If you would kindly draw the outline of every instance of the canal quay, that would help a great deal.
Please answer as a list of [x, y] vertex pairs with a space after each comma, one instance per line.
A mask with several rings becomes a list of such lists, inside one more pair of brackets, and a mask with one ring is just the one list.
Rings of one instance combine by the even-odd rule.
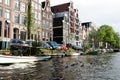
[[97, 55], [88, 55], [72, 56], [66, 57], [52, 56], [52, 58], [50, 60], [42, 61], [31, 63], [18, 64], [4, 65], [0, 65], [0, 80], [120, 80], [120, 52], [116, 53], [112, 53]]

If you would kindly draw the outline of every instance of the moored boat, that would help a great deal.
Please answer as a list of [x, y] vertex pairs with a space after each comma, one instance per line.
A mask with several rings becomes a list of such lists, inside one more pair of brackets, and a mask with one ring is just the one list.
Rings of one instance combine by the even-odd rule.
[[76, 52], [75, 52], [70, 55], [77, 56], [78, 56], [82, 53]]
[[12, 56], [0, 55], [0, 64], [6, 64], [19, 63], [32, 62], [44, 60], [50, 59], [52, 57], [50, 56]]

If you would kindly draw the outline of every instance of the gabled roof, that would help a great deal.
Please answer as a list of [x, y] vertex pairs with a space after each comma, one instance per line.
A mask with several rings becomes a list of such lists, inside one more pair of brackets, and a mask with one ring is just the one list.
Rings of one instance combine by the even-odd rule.
[[70, 2], [68, 3], [66, 3], [54, 6], [51, 7], [52, 12], [55, 13], [67, 11], [69, 11]]
[[80, 24], [86, 28], [89, 27], [91, 27], [92, 22], [84, 22]]

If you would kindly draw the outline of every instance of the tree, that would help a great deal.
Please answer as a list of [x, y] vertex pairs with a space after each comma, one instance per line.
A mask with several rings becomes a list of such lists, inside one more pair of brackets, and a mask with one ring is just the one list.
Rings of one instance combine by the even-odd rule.
[[89, 42], [87, 42], [91, 44], [90, 45], [95, 47], [96, 45], [97, 47], [98, 39], [98, 34], [97, 30], [92, 30], [89, 35], [87, 39], [88, 39]]
[[103, 41], [105, 34], [104, 28], [103, 30], [101, 27], [98, 29], [98, 33], [97, 33], [99, 37], [98, 36], [98, 41], [101, 42]]
[[32, 4], [31, 6], [32, 2], [31, 0], [28, 0], [28, 4], [27, 17], [26, 26], [27, 24], [27, 39], [30, 39], [31, 37], [31, 28], [33, 23], [32, 18]]
[[113, 44], [115, 48], [120, 48], [120, 37], [119, 33], [115, 33], [114, 36], [115, 40]]
[[93, 39], [94, 41], [94, 45], [98, 45], [99, 43], [99, 47], [107, 47], [105, 48], [110, 47], [114, 48], [112, 47], [119, 48], [120, 48], [120, 37], [119, 33], [115, 33], [115, 32], [111, 26], [107, 25], [104, 25], [100, 26], [100, 27], [97, 31], [93, 30], [92, 31], [87, 38], [88, 42], [89, 43], [93, 43]]
[[107, 43], [112, 44], [113, 44], [115, 40], [114, 35], [115, 33], [112, 27], [108, 25], [104, 25], [100, 26], [100, 27], [98, 31], [99, 37], [99, 41], [102, 41], [106, 46], [107, 49]]

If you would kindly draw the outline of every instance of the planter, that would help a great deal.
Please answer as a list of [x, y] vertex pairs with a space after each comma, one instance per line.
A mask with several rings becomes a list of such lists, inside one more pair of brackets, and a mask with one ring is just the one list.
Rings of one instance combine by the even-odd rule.
[[10, 51], [5, 51], [5, 55], [10, 55]]

